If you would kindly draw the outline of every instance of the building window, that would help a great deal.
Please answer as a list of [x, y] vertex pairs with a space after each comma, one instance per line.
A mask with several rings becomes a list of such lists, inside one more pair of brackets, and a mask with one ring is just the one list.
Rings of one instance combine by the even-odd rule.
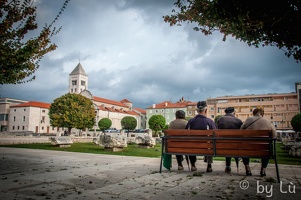
[[22, 130], [25, 130], [25, 126], [22, 126]]
[[158, 113], [158, 110], [155, 110], [155, 113]]
[[169, 113], [169, 110], [166, 110], [166, 113]]
[[42, 130], [44, 130], [44, 127], [42, 125]]
[[188, 111], [188, 115], [192, 115], [192, 111]]
[[214, 115], [211, 115], [211, 118], [214, 118]]
[[0, 114], [0, 121], [8, 121], [8, 114]]
[[164, 113], [164, 109], [163, 110], [162, 108], [161, 113]]
[[15, 126], [13, 126], [12, 128], [14, 131], [15, 127]]
[[17, 130], [21, 129], [19, 128], [21, 127], [17, 126]]
[[16, 117], [14, 115], [13, 120], [14, 121], [16, 121]]
[[211, 107], [211, 111], [214, 111], [214, 107]]
[[72, 85], [77, 85], [77, 81], [76, 80], [72, 80]]
[[24, 115], [23, 117], [23, 121], [25, 121], [26, 117]]
[[45, 121], [45, 116], [42, 116], [41, 121], [41, 123], [44, 123]]
[[71, 89], [71, 93], [73, 93], [73, 89]]
[[42, 110], [42, 113], [45, 113], [45, 110]]
[[16, 112], [16, 109], [14, 109], [13, 112]]
[[85, 85], [85, 81], [81, 81], [81, 85], [84, 86]]
[[26, 111], [26, 109], [23, 110]]

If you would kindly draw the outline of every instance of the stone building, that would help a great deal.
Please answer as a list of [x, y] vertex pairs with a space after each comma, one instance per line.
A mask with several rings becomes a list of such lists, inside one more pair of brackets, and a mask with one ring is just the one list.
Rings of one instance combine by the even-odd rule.
[[50, 104], [48, 103], [38, 102], [34, 101], [31, 101], [27, 102], [12, 106], [10, 106], [9, 123], [9, 131], [12, 132], [28, 132], [28, 131], [36, 133], [56, 133], [61, 131], [62, 133], [63, 129], [64, 128], [54, 127], [50, 126], [50, 121], [48, 113], [49, 112]]
[[[156, 104], [154, 104], [146, 109], [146, 117], [148, 120], [154, 115], [160, 115], [164, 116], [165, 120], [166, 120], [166, 124], [168, 124], [175, 119], [175, 112], [178, 110], [182, 110], [186, 113], [186, 117], [194, 117], [196, 112], [195, 106], [196, 104], [196, 102], [192, 102], [184, 100], [183, 96], [178, 102], [174, 103], [170, 101], [166, 101]], [[148, 122], [146, 126], [148, 129], [149, 127]]]
[[9, 127], [9, 119], [10, 107], [16, 105], [27, 102], [28, 101], [22, 100], [21, 100], [10, 98], [0, 98], [0, 132], [3, 132], [8, 131]]
[[[52, 127], [50, 124], [50, 120], [48, 114], [49, 109], [51, 104], [42, 102], [32, 101], [28, 101], [6, 98], [0, 98], [0, 131], [19, 132], [26, 132], [28, 131], [36, 133], [60, 133], [64, 131], [64, 128], [60, 127]], [[92, 94], [88, 89], [88, 76], [80, 63], [79, 63], [69, 75], [69, 83], [68, 92], [73, 93], [80, 94], [92, 100], [95, 109], [96, 117], [95, 124], [93, 128], [94, 130], [98, 129], [98, 121], [103, 118], [110, 118], [112, 122], [112, 128], [121, 129], [121, 119], [126, 116], [133, 116], [137, 121], [137, 129], [146, 129], [146, 111], [143, 109], [133, 107], [132, 102], [126, 99], [119, 101], [112, 100], [94, 96]]]
[[[224, 96], [213, 98], [208, 98], [206, 99], [208, 107], [207, 113], [207, 117], [214, 120], [216, 116], [225, 114], [224, 110], [228, 107], [234, 107], [236, 111], [236, 116], [243, 121], [248, 117], [252, 116], [252, 112], [256, 107], [260, 107], [264, 109], [265, 113], [264, 117], [270, 120], [278, 130], [291, 130], [292, 128], [291, 124], [290, 124], [292, 117], [300, 112], [300, 103], [301, 87], [301, 83], [296, 83], [296, 92], [288, 93], [282, 93], [262, 94], [256, 95], [256, 94], [237, 96]], [[146, 116], [148, 120], [153, 114], [159, 114], [164, 116], [167, 124], [175, 119], [174, 113], [180, 109], [186, 112], [186, 117], [191, 118], [197, 114], [196, 110], [196, 106], [197, 102], [193, 102], [187, 101], [182, 98], [176, 103], [169, 101], [161, 102], [163, 103], [154, 104], [146, 109]]]
[[268, 119], [275, 125], [276, 129], [284, 130], [293, 129], [290, 123], [293, 116], [299, 113], [299, 108], [298, 97], [297, 93], [282, 93], [280, 94], [275, 93], [271, 94], [266, 94], [256, 95], [256, 94], [240, 96], [225, 96], [207, 99], [208, 109], [207, 116], [213, 119], [217, 116], [225, 114], [224, 109], [228, 107], [234, 107], [236, 111], [236, 116], [243, 121], [248, 117], [252, 116], [252, 111], [257, 107], [263, 108], [265, 113], [264, 117]]

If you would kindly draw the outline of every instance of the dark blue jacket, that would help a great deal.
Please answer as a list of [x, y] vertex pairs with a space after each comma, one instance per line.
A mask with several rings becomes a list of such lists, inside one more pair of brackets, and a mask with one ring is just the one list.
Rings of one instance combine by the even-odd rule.
[[203, 115], [196, 115], [195, 117], [189, 120], [186, 126], [186, 129], [203, 130], [212, 129], [217, 129], [215, 124], [213, 120], [210, 119]]
[[218, 130], [219, 129], [240, 129], [241, 125], [242, 127], [243, 122], [239, 119], [234, 116], [234, 115], [228, 113], [225, 115], [220, 117], [217, 121]]

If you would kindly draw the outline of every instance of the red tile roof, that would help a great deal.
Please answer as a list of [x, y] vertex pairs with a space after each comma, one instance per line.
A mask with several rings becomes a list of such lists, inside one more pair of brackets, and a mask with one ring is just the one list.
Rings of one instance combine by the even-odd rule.
[[134, 108], [133, 110], [135, 111], [136, 110], [142, 114], [146, 114], [146, 110], [139, 108]]
[[189, 102], [185, 102], [179, 103], [181, 102], [173, 103], [170, 101], [165, 101], [158, 104], [155, 104], [155, 107], [153, 108], [153, 106], [148, 107], [148, 109], [152, 109], [152, 108], [155, 109], [171, 108], [182, 108], [187, 107], [187, 103]]
[[107, 99], [94, 96], [93, 95], [93, 100], [98, 102], [105, 103], [113, 105], [115, 105], [128, 108], [129, 107], [121, 102], [111, 100]]
[[119, 102], [126, 103], [133, 103], [129, 101], [130, 100], [124, 99]]
[[29, 102], [23, 103], [13, 106], [11, 106], [11, 108], [18, 107], [33, 107], [44, 108], [49, 109], [51, 104], [42, 102], [30, 101]]

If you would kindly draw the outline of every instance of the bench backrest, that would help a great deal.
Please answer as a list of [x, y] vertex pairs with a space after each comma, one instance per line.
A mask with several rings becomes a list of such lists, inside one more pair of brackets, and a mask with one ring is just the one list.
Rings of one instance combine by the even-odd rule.
[[272, 132], [268, 130], [249, 130], [229, 129], [207, 130], [199, 130], [177, 129], [170, 129], [165, 131], [164, 141], [165, 149], [165, 153], [176, 154], [199, 155], [208, 155], [226, 157], [224, 156], [235, 157], [252, 157], [256, 158], [273, 157], [273, 145]]

